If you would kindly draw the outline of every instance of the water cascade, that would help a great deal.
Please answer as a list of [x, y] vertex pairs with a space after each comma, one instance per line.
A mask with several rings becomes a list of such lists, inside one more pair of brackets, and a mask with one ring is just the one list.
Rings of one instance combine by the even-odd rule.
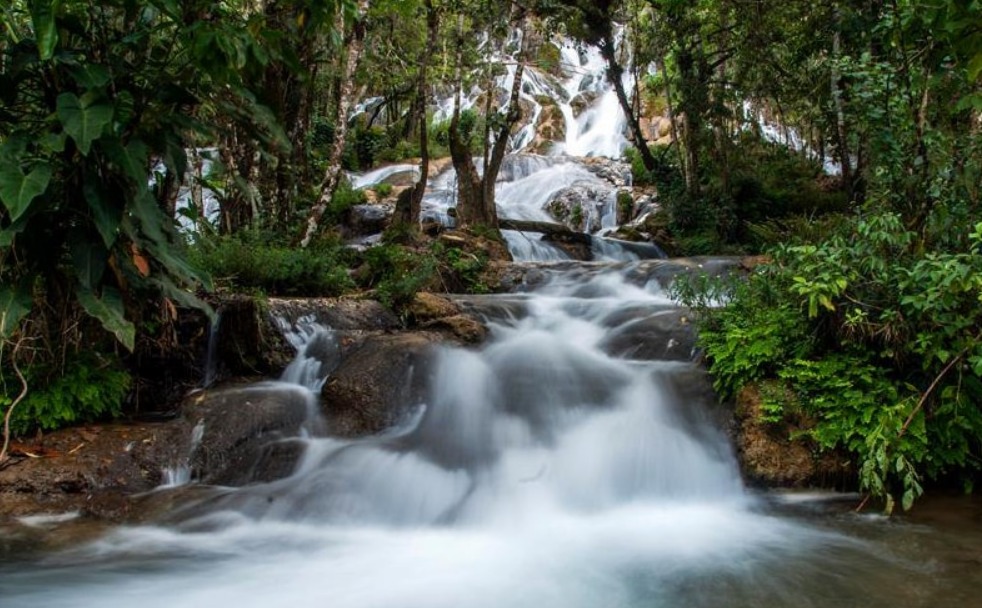
[[[485, 306], [492, 337], [480, 350], [445, 347], [438, 351], [426, 399], [407, 405], [403, 424], [378, 436], [342, 440], [317, 423], [299, 438], [307, 448], [291, 476], [238, 488], [205, 488], [160, 524], [120, 528], [98, 540], [24, 568], [0, 568], [0, 588], [5, 608], [216, 605], [383, 608], [661, 606], [730, 606], [841, 606], [844, 598], [862, 597], [862, 578], [836, 574], [866, 568], [875, 574], [897, 566], [867, 542], [778, 515], [743, 488], [729, 444], [712, 417], [712, 395], [683, 335], [653, 331], [681, 313], [663, 289], [658, 264], [582, 264], [569, 271], [547, 270], [553, 278], [531, 293], [497, 296], [511, 302], [512, 315], [494, 313], [501, 307]], [[327, 365], [334, 348], [330, 333], [310, 323], [297, 323], [291, 334], [301, 348], [287, 376], [317, 385], [324, 379], [306, 370]], [[863, 605], [887, 606], [904, 596], [882, 592]]]
[[[492, 337], [478, 349], [439, 348], [424, 400], [406, 404], [402, 423], [379, 435], [349, 440], [333, 435], [314, 398], [338, 361], [340, 349], [334, 334], [306, 318], [283, 328], [298, 354], [279, 381], [290, 390], [303, 390], [312, 404], [297, 441], [306, 449], [288, 477], [237, 488], [199, 488], [161, 522], [116, 529], [97, 540], [27, 565], [0, 565], [0, 595], [4, 608], [166, 607], [223, 605], [358, 608], [515, 608], [837, 606], [938, 606], [932, 594], [918, 595], [935, 573], [883, 544], [875, 519], [834, 526], [800, 516], [778, 499], [764, 499], [743, 487], [728, 439], [714, 414], [715, 400], [703, 370], [693, 361], [691, 333], [683, 313], [665, 292], [666, 277], [658, 265], [596, 243], [597, 254], [620, 262], [578, 264], [534, 236], [508, 231], [507, 238], [517, 258], [538, 261], [537, 271], [549, 277], [527, 292], [461, 301], [486, 318]], [[609, 89], [599, 76], [598, 54], [563, 45], [562, 58], [571, 68], [564, 83], [529, 69], [527, 96], [546, 90], [561, 98], [567, 136], [556, 154], [618, 155], [624, 146], [619, 108], [607, 106]], [[498, 199], [503, 217], [549, 221], [545, 208], [565, 188], [609, 184], [578, 159], [516, 153], [503, 170]], [[423, 208], [428, 217], [448, 222], [454, 187], [452, 171], [434, 177]], [[600, 102], [576, 118], [572, 110], [575, 96], [585, 92]], [[360, 179], [365, 183], [413, 168], [397, 166]], [[189, 482], [182, 468], [168, 481], [175, 486]], [[521, 146], [532, 143], [528, 133], [516, 137]], [[602, 203], [598, 222], [608, 227]]]

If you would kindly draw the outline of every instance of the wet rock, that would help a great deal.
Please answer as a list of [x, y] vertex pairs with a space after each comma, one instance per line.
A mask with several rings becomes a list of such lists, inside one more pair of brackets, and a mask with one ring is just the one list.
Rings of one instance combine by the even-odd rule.
[[623, 358], [646, 360], [662, 360], [691, 361], [695, 354], [695, 332], [689, 320], [687, 311], [672, 307], [652, 314], [649, 308], [636, 310], [626, 309], [605, 321], [612, 327], [600, 346], [611, 355]]
[[[578, 93], [569, 101], [575, 117], [579, 117], [584, 112], [590, 108], [596, 101], [598, 97], [597, 92], [590, 90], [582, 90]], [[584, 82], [585, 86], [590, 86], [587, 78]]]
[[184, 405], [185, 417], [190, 428], [201, 425], [203, 432], [200, 443], [190, 454], [192, 478], [205, 483], [238, 486], [259, 481], [267, 481], [289, 475], [302, 451], [298, 446], [289, 444], [310, 416], [314, 406], [310, 392], [297, 386], [277, 383], [263, 383], [201, 392]]
[[624, 188], [630, 186], [631, 176], [631, 169], [628, 164], [620, 161], [604, 157], [589, 157], [582, 160], [583, 166], [592, 173], [601, 179], [618, 188]]
[[583, 181], [559, 190], [545, 206], [545, 210], [553, 217], [577, 232], [597, 232], [602, 228], [601, 222], [611, 202], [612, 189], [603, 183], [593, 183]]
[[273, 317], [278, 317], [290, 324], [296, 324], [301, 318], [316, 322], [336, 330], [363, 330], [386, 331], [398, 329], [402, 326], [398, 317], [390, 310], [377, 301], [365, 299], [337, 298], [270, 298], [267, 303], [269, 312]]
[[11, 459], [0, 471], [0, 524], [16, 517], [41, 513], [53, 514], [73, 511], [115, 520], [123, 518], [128, 514], [122, 496], [149, 490], [160, 484], [162, 469], [178, 459], [186, 443], [184, 429], [179, 421], [156, 424], [118, 424], [78, 427], [56, 431], [14, 446]]
[[573, 260], [584, 261], [589, 261], [593, 260], [592, 240], [589, 239], [589, 235], [582, 235], [588, 237], [585, 239], [574, 237], [569, 237], [561, 235], [543, 235], [543, 241], [547, 241], [557, 248], [565, 252], [568, 257]]
[[539, 116], [535, 137], [530, 146], [531, 151], [541, 154], [548, 154], [557, 143], [566, 141], [566, 127], [565, 118], [561, 110], [552, 99], [546, 98], [548, 103], [542, 103], [542, 110]]
[[282, 332], [271, 320], [257, 298], [249, 296], [232, 296], [223, 299], [218, 308], [220, 315], [220, 324], [218, 329], [215, 360], [212, 364], [215, 368], [215, 380], [219, 382], [232, 377], [273, 375], [288, 364], [293, 355], [292, 349], [283, 337]]
[[321, 406], [331, 434], [344, 437], [357, 437], [379, 433], [401, 420], [413, 407], [421, 404], [430, 381], [432, 354], [436, 344], [447, 341], [445, 336], [432, 332], [414, 332], [410, 333], [373, 335], [347, 356], [322, 389]]
[[432, 331], [446, 331], [464, 343], [480, 343], [487, 337], [487, 329], [483, 324], [473, 317], [463, 313], [461, 309], [456, 303], [445, 297], [425, 292], [421, 292], [416, 295], [407, 312], [416, 327]]
[[347, 215], [345, 238], [351, 238], [381, 233], [387, 225], [394, 209], [392, 205], [386, 204], [361, 204], [352, 206]]

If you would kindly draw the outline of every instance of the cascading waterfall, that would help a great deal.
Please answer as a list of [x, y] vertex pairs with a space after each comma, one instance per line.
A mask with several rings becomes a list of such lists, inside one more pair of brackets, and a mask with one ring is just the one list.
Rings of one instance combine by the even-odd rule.
[[[669, 361], [636, 356], [637, 330], [678, 309], [639, 265], [588, 265], [573, 273], [560, 273], [535, 292], [508, 296], [514, 315], [488, 314], [493, 337], [479, 350], [444, 347], [438, 352], [430, 389], [422, 403], [411, 403], [404, 424], [381, 435], [359, 439], [333, 438], [329, 428], [299, 438], [307, 447], [293, 474], [276, 481], [208, 492], [171, 517], [168, 524], [120, 528], [98, 540], [24, 569], [0, 569], [0, 586], [5, 608], [234, 605], [356, 608], [547, 607], [644, 606], [841, 606], [844, 598], [862, 597], [863, 585], [828, 573], [884, 562], [866, 543], [768, 513], [742, 486], [728, 442], [708, 414], [704, 374], [680, 352]], [[284, 377], [315, 378], [299, 369], [325, 365], [324, 352], [332, 352], [330, 336], [308, 320], [294, 325], [290, 335], [300, 346], [295, 367]], [[892, 606], [899, 596], [882, 592], [864, 606]], [[670, 353], [675, 340], [666, 338], [651, 350]]]
[[[574, 187], [586, 188], [599, 193], [594, 203], [583, 208], [588, 226], [597, 226], [596, 232], [616, 227], [615, 208], [616, 188], [583, 166], [580, 157], [619, 157], [628, 144], [625, 135], [626, 121], [617, 101], [613, 88], [604, 76], [605, 64], [597, 49], [578, 45], [568, 40], [557, 42], [561, 59], [560, 74], [550, 74], [529, 64], [524, 72], [520, 96], [527, 110], [524, 125], [512, 138], [510, 154], [499, 176], [496, 198], [501, 218], [554, 222], [546, 207], [561, 191]], [[422, 208], [422, 219], [449, 225], [455, 223], [448, 210], [456, 205], [456, 175], [451, 167], [430, 180]], [[542, 99], [548, 99], [559, 108], [563, 117], [564, 140], [551, 146], [547, 156], [526, 152], [535, 140], [543, 113]], [[539, 242], [539, 235], [512, 234], [506, 234], [514, 258], [519, 261], [568, 259], [568, 255], [546, 243]], [[354, 177], [354, 188], [368, 187], [396, 174], [408, 173], [416, 169], [414, 165], [393, 165]], [[495, 89], [504, 104], [516, 71], [514, 58], [504, 56], [507, 72], [496, 79]], [[623, 252], [613, 243], [602, 243], [594, 249], [598, 259], [632, 260], [638, 256]], [[437, 102], [436, 120], [448, 120], [454, 103], [452, 97]], [[482, 92], [476, 88], [462, 97], [462, 108], [470, 108]], [[520, 35], [517, 31], [507, 48], [517, 48]], [[626, 76], [623, 83], [628, 92], [632, 90], [633, 83]], [[585, 109], [577, 114], [574, 104]], [[482, 162], [475, 163], [480, 171]]]
[[[288, 478], [237, 488], [203, 488], [163, 524], [118, 528], [100, 539], [25, 567], [0, 567], [0, 593], [4, 608], [233, 605], [355, 608], [648, 607], [866, 606], [933, 605], [915, 600], [932, 573], [893, 557], [879, 545], [774, 513], [771, 504], [743, 488], [728, 440], [710, 414], [712, 399], [704, 374], [673, 336], [650, 331], [681, 314], [658, 281], [624, 249], [595, 238], [594, 257], [621, 261], [616, 264], [542, 266], [553, 278], [529, 293], [500, 296], [509, 306], [484, 308], [492, 336], [480, 350], [444, 347], [437, 354], [429, 392], [421, 403], [408, 403], [402, 425], [378, 436], [356, 439], [336, 438], [316, 409], [316, 395], [341, 357], [337, 337], [307, 317], [281, 326], [298, 353], [279, 381], [286, 391], [303, 391], [310, 404], [309, 422], [300, 429], [304, 455]], [[563, 189], [604, 182], [580, 162], [560, 154], [617, 156], [624, 149], [622, 116], [601, 76], [599, 55], [567, 44], [560, 49], [569, 74], [564, 83], [529, 69], [522, 95], [532, 100], [543, 91], [558, 99], [566, 121], [566, 137], [553, 156], [514, 154], [503, 170], [497, 196], [503, 217], [549, 221], [544, 207]], [[453, 171], [434, 177], [424, 203], [424, 216], [448, 223], [453, 199]], [[558, 261], [568, 256], [533, 236], [506, 230], [505, 235], [517, 260]], [[415, 167], [390, 167], [359, 178], [363, 186]], [[166, 479], [171, 488], [191, 481], [187, 461]], [[571, 104], [583, 93], [600, 102], [576, 117]], [[201, 423], [192, 431], [192, 455], [206, 430]], [[610, 207], [599, 206], [602, 227], [610, 227]], [[529, 132], [515, 137], [520, 147], [531, 143]]]

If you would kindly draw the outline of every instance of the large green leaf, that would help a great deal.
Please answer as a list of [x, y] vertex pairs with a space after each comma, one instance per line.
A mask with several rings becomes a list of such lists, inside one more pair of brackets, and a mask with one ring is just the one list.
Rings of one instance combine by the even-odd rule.
[[40, 59], [46, 61], [52, 58], [59, 39], [55, 16], [61, 4], [61, 0], [35, 0], [30, 3], [31, 17]]
[[28, 224], [28, 220], [29, 216], [22, 216], [21, 218], [4, 229], [0, 230], [0, 247], [8, 247], [12, 245], [14, 237], [24, 231]]
[[69, 72], [77, 84], [85, 89], [97, 89], [106, 85], [111, 79], [111, 74], [108, 68], [102, 65], [91, 63], [82, 63], [69, 68]]
[[136, 185], [137, 189], [146, 191], [149, 173], [149, 149], [142, 141], [135, 139], [129, 142], [125, 147], [116, 139], [105, 142], [104, 148], [110, 160], [122, 170]]
[[64, 93], [58, 96], [56, 109], [57, 115], [65, 130], [72, 138], [83, 155], [88, 155], [92, 142], [100, 137], [104, 128], [112, 121], [113, 108], [110, 104], [100, 101], [82, 100], [72, 93]]
[[26, 176], [15, 162], [4, 162], [0, 167], [0, 198], [10, 215], [10, 220], [15, 221], [27, 211], [32, 201], [46, 190], [52, 175], [52, 167], [47, 164], [36, 165]]
[[114, 198], [106, 191], [105, 185], [100, 182], [93, 176], [86, 179], [82, 189], [83, 195], [92, 212], [95, 225], [104, 242], [106, 248], [111, 248], [118, 238], [118, 231], [123, 215], [123, 210], [121, 206], [113, 203]]
[[0, 339], [10, 336], [19, 323], [30, 311], [32, 304], [32, 298], [29, 286], [22, 285], [16, 286], [5, 285], [0, 287]]
[[92, 290], [99, 284], [105, 271], [108, 260], [109, 250], [100, 243], [94, 241], [81, 231], [73, 231], [70, 236], [69, 241], [71, 256], [79, 283], [87, 290]]
[[135, 348], [135, 325], [125, 318], [125, 311], [121, 296], [118, 291], [107, 286], [100, 297], [93, 292], [85, 289], [80, 289], [77, 294], [77, 298], [87, 313], [100, 321], [105, 329], [114, 334], [118, 341], [131, 351]]
[[190, 308], [198, 309], [204, 312], [213, 323], [217, 320], [217, 314], [213, 307], [203, 300], [199, 298], [193, 293], [180, 287], [169, 278], [164, 275], [152, 282], [160, 289], [163, 295], [172, 299], [180, 305]]

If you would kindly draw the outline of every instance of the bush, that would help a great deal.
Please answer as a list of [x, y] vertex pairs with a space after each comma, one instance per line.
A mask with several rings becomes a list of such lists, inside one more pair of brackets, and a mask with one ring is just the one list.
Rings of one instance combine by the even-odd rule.
[[413, 300], [416, 294], [427, 286], [436, 275], [437, 262], [434, 256], [428, 252], [421, 252], [391, 244], [383, 244], [371, 248], [364, 252], [364, 271], [361, 276], [364, 287], [374, 288], [379, 301], [400, 314]]
[[763, 247], [787, 241], [788, 233], [779, 224], [800, 227], [806, 223], [822, 222], [826, 215], [840, 216], [850, 207], [842, 188], [832, 187], [834, 180], [824, 175], [819, 164], [781, 145], [764, 141], [749, 132], [736, 141], [729, 153], [728, 182], [724, 185], [718, 160], [709, 156], [700, 159], [702, 180], [698, 194], [688, 192], [675, 154], [668, 148], [654, 148], [652, 152], [657, 162], [655, 171], [647, 171], [637, 151], [630, 148], [626, 154], [631, 166], [635, 185], [656, 185], [661, 205], [670, 215], [669, 227], [682, 255], [695, 255], [761, 251]]
[[[922, 491], [922, 481], [956, 477], [970, 488], [980, 467], [982, 452], [982, 333], [982, 222], [957, 250], [927, 250], [893, 213], [874, 214], [818, 244], [789, 246], [772, 251], [773, 262], [757, 268], [744, 282], [681, 284], [676, 292], [698, 311], [701, 344], [705, 349], [718, 390], [728, 398], [750, 383], [768, 380], [784, 384], [764, 408], [770, 418], [778, 420], [803, 412], [812, 423], [805, 433], [823, 450], [841, 449], [853, 455], [859, 465], [859, 487], [885, 500], [889, 511], [898, 500], [906, 510]], [[727, 307], [712, 307], [722, 297], [729, 298]]]
[[[119, 416], [132, 382], [130, 374], [125, 371], [116, 356], [87, 351], [72, 356], [61, 370], [54, 370], [46, 366], [34, 366], [24, 370], [29, 389], [26, 397], [14, 410], [11, 420], [12, 435], [22, 436], [39, 429], [47, 431], [64, 427], [74, 423], [88, 422]], [[6, 369], [2, 378], [4, 391], [0, 395], [0, 402], [5, 412], [20, 387], [19, 380], [8, 376]]]
[[255, 290], [272, 295], [297, 296], [337, 296], [351, 289], [354, 285], [348, 274], [340, 245], [328, 244], [313, 245], [306, 249], [277, 244], [275, 236], [265, 236], [255, 233], [243, 233], [234, 237], [224, 237], [200, 243], [191, 250], [191, 261], [199, 268], [209, 273], [216, 281], [238, 289]]

